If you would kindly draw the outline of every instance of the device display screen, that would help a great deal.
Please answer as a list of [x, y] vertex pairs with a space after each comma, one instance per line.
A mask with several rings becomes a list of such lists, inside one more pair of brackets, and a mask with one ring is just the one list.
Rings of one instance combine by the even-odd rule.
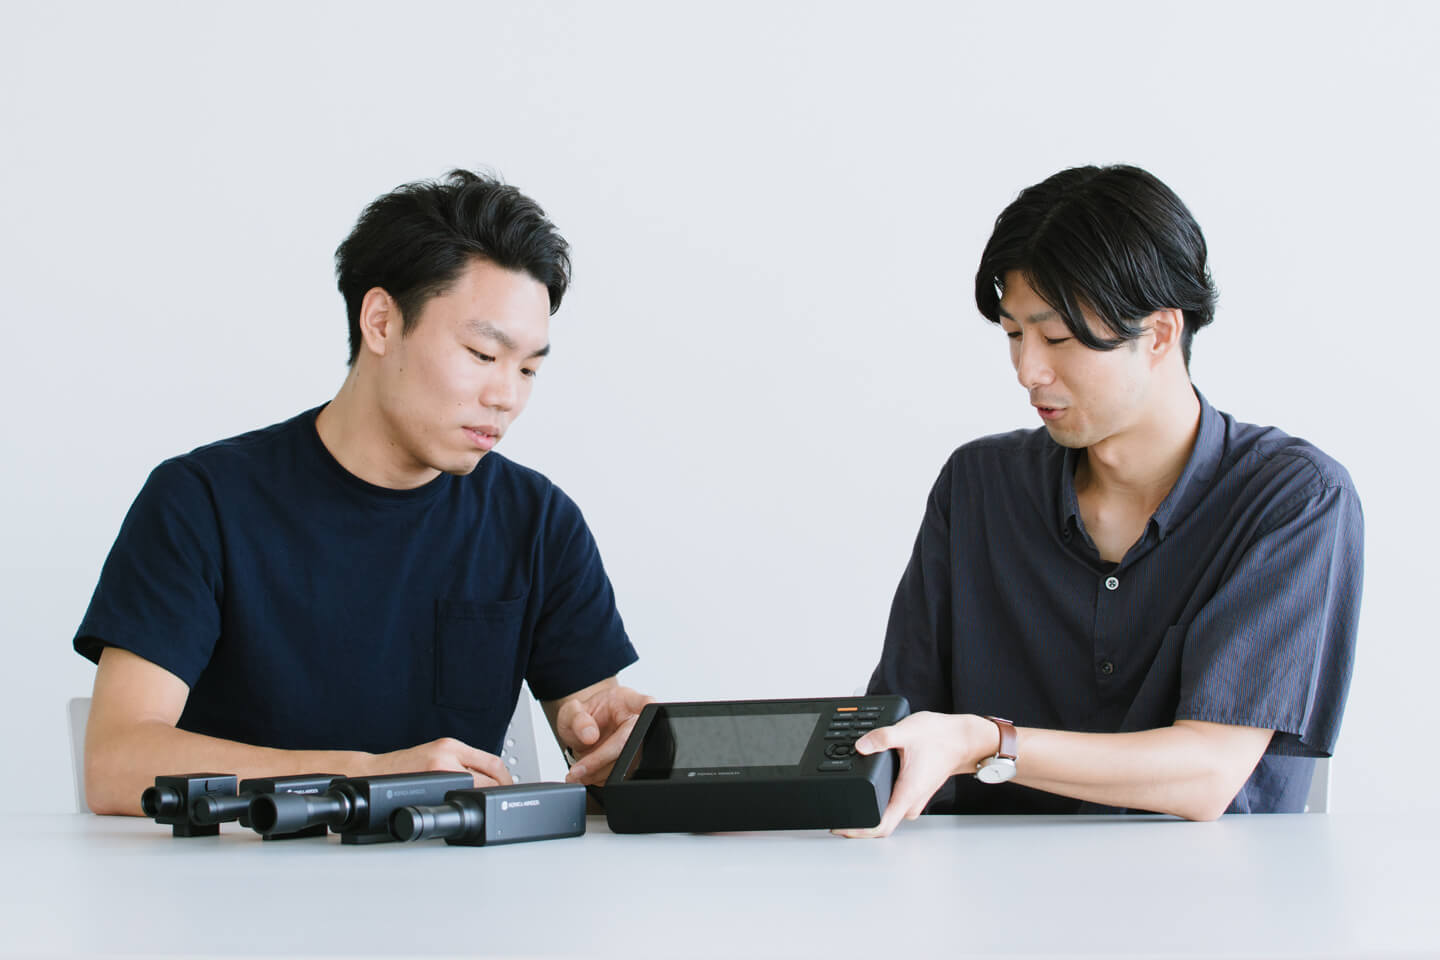
[[656, 717], [647, 733], [637, 761], [630, 774], [631, 779], [665, 779], [678, 770], [713, 770], [719, 768], [789, 767], [800, 764], [821, 714], [817, 712], [791, 713], [735, 713], [682, 716], [663, 710]]

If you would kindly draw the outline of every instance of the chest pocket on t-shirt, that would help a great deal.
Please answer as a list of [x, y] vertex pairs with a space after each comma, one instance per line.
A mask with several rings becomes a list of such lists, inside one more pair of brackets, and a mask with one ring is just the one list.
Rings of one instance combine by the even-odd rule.
[[511, 699], [515, 680], [526, 600], [523, 596], [512, 600], [481, 602], [443, 599], [437, 600], [435, 650], [435, 701], [439, 706], [479, 713], [493, 712], [507, 715], [514, 708]]

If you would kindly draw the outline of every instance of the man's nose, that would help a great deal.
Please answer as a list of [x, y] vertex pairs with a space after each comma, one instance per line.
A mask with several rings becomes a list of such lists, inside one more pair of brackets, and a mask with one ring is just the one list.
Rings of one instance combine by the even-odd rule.
[[513, 376], [503, 371], [496, 371], [495, 375], [488, 378], [482, 389], [481, 396], [481, 402], [485, 407], [504, 411], [511, 410], [515, 405], [518, 394], [518, 387]]
[[1054, 375], [1044, 351], [1044, 346], [1039, 337], [1031, 336], [1020, 339], [1015, 360], [1015, 366], [1019, 383], [1028, 390], [1053, 382]]

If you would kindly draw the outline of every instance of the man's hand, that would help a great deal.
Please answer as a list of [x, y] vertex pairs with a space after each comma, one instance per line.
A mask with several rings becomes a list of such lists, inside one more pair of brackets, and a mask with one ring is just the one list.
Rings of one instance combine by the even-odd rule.
[[566, 777], [567, 782], [599, 785], [604, 783], [628, 737], [641, 710], [652, 698], [619, 684], [617, 678], [611, 677], [558, 701], [549, 701], [544, 706], [562, 746], [574, 754], [575, 760]]
[[919, 817], [930, 799], [948, 778], [959, 773], [973, 773], [980, 759], [994, 754], [998, 743], [998, 731], [994, 723], [974, 715], [956, 715], [922, 712], [911, 715], [891, 726], [872, 730], [855, 743], [856, 752], [867, 755], [887, 749], [897, 749], [900, 754], [900, 769], [887, 807], [879, 824], [873, 828], [835, 830], [838, 835], [853, 838], [887, 837], [903, 819], [913, 820]]
[[396, 773], [409, 773], [431, 771], [470, 772], [473, 776], [476, 787], [511, 784], [513, 780], [500, 758], [451, 738], [443, 738], [406, 749], [375, 755], [367, 759], [364, 773], [368, 776]]

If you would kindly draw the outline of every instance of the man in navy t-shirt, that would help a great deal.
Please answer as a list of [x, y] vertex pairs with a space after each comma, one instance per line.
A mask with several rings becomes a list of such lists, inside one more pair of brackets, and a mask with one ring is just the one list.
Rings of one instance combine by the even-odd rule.
[[523, 681], [541, 701], [563, 747], [575, 757], [568, 779], [602, 783], [646, 697], [618, 684], [616, 673], [635, 660], [594, 541], [576, 505], [548, 479], [491, 451], [523, 409], [549, 346], [548, 323], [569, 282], [569, 247], [537, 205], [511, 186], [457, 170], [443, 181], [408, 184], [373, 201], [335, 255], [349, 322], [351, 367], [332, 401], [274, 426], [215, 443], [156, 467], [124, 521], [73, 645], [98, 665], [86, 744], [87, 798], [96, 813], [139, 813], [139, 797], [156, 775], [207, 768], [244, 777], [323, 771], [355, 776], [434, 769], [470, 771], [478, 784], [510, 781], [496, 754]]

